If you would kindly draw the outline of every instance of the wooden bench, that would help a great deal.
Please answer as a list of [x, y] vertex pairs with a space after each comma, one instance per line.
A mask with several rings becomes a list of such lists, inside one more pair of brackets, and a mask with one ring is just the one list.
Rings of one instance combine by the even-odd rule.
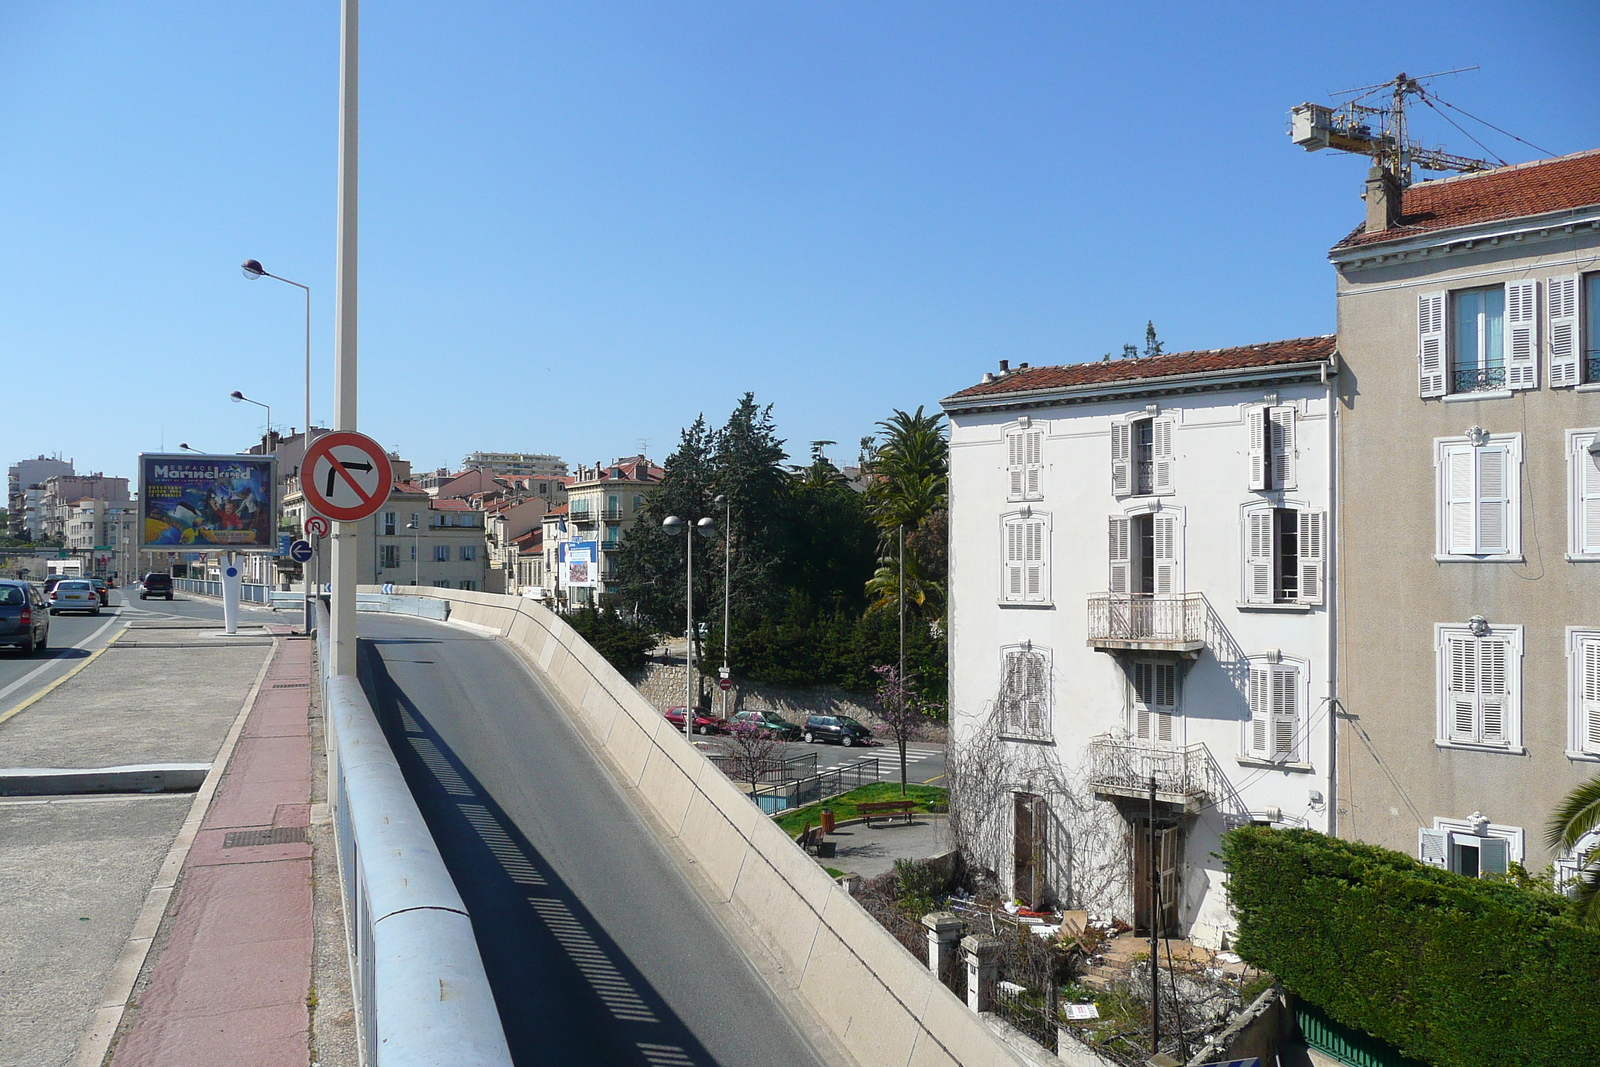
[[907, 824], [912, 823], [912, 818], [917, 801], [907, 799], [894, 801], [860, 803], [856, 805], [858, 814], [862, 816], [867, 826], [871, 827], [873, 818], [879, 816], [887, 816], [891, 818], [897, 815], [903, 815]]
[[827, 841], [825, 833], [821, 826], [813, 828], [808, 824], [801, 834], [797, 837], [796, 842], [803, 850], [820, 858], [830, 857], [835, 854], [836, 843]]

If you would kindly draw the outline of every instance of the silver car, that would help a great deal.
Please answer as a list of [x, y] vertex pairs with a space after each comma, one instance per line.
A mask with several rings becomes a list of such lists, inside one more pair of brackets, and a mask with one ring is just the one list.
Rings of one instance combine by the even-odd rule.
[[0, 645], [19, 646], [25, 655], [47, 647], [50, 621], [45, 599], [40, 591], [30, 583], [24, 581], [0, 580]]
[[90, 581], [81, 579], [69, 579], [57, 583], [49, 594], [49, 612], [53, 614], [70, 611], [79, 611], [98, 616], [101, 607], [99, 595]]

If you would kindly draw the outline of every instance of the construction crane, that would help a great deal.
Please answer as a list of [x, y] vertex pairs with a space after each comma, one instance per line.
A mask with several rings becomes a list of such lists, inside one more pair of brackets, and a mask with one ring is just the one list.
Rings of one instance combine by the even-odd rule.
[[[1406, 113], [1407, 97], [1415, 97], [1431, 108], [1436, 103], [1422, 84], [1430, 79], [1477, 68], [1462, 68], [1414, 78], [1402, 72], [1389, 81], [1332, 95], [1361, 94], [1337, 107], [1305, 103], [1290, 109], [1290, 135], [1294, 143], [1312, 152], [1325, 148], [1371, 157], [1376, 165], [1391, 174], [1403, 189], [1413, 183], [1412, 167], [1431, 171], [1482, 172], [1504, 163], [1452, 154], [1439, 147], [1426, 148], [1410, 137]], [[1379, 94], [1388, 91], [1387, 102]]]

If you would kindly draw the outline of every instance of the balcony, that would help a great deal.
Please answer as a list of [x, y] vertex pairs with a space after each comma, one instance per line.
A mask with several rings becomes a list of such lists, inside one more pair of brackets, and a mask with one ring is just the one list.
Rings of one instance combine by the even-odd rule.
[[1193, 593], [1152, 596], [1101, 593], [1090, 595], [1088, 603], [1088, 646], [1102, 652], [1149, 651], [1174, 653], [1190, 659], [1197, 658], [1206, 645], [1206, 630], [1209, 608], [1203, 594]]
[[1506, 372], [1504, 366], [1478, 368], [1455, 368], [1452, 372], [1452, 392], [1457, 394], [1466, 393], [1502, 390], [1506, 388]]
[[1148, 802], [1152, 778], [1155, 783], [1155, 798], [1158, 802], [1182, 809], [1187, 814], [1196, 813], [1214, 798], [1231, 795], [1232, 790], [1216, 780], [1220, 775], [1204, 743], [1182, 747], [1160, 748], [1144, 742], [1100, 735], [1090, 740], [1088, 766], [1090, 782], [1097, 798], [1106, 800], [1123, 799]]
[[621, 521], [624, 517], [624, 510], [620, 507], [607, 507], [602, 510], [601, 517], [607, 521]]

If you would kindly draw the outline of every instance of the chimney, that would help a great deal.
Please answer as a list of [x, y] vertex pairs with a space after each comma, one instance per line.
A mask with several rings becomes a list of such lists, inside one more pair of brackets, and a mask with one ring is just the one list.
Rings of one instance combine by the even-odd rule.
[[1384, 232], [1398, 225], [1401, 213], [1401, 192], [1396, 176], [1381, 167], [1375, 166], [1369, 169], [1364, 197], [1366, 204], [1366, 233]]
[[999, 362], [999, 371], [1001, 375], [1003, 375], [1009, 372], [1009, 360], [1001, 359]]

